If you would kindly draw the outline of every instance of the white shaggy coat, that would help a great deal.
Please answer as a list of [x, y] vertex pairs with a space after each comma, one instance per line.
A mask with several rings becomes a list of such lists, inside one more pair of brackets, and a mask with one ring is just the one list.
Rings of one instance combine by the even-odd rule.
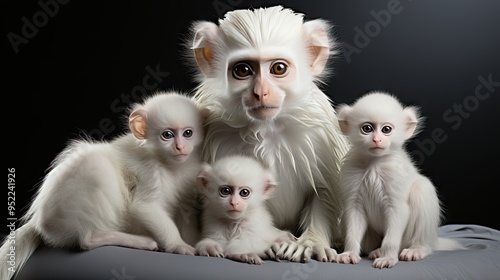
[[[147, 113], [147, 129], [145, 139], [139, 140], [131, 133], [124, 134], [109, 142], [97, 142], [89, 140], [74, 140], [55, 159], [27, 213], [23, 218], [23, 224], [16, 232], [15, 246], [16, 252], [16, 275], [41, 242], [53, 247], [75, 247], [87, 250], [106, 245], [114, 245], [151, 250], [161, 250], [184, 254], [194, 254], [194, 248], [183, 240], [173, 220], [174, 211], [178, 206], [179, 197], [188, 195], [197, 189], [195, 179], [201, 163], [197, 147], [201, 142], [203, 137], [200, 112], [192, 98], [175, 93], [156, 93], [142, 104], [135, 104], [132, 111], [141, 110]], [[171, 141], [161, 141], [160, 136], [162, 130], [176, 127], [190, 127], [195, 133], [191, 140], [194, 149], [185, 161], [174, 160], [174, 147]], [[15, 274], [6, 268], [6, 259], [10, 244], [5, 242], [0, 249], [0, 280], [8, 279]]]

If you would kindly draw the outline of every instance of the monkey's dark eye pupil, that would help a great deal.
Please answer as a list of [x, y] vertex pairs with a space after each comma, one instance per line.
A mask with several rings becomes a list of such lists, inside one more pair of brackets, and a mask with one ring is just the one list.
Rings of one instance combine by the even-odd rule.
[[240, 192], [240, 196], [243, 197], [248, 197], [250, 194], [250, 190], [246, 189], [242, 189]]
[[373, 127], [372, 126], [367, 124], [368, 125], [363, 125], [361, 128], [364, 133], [369, 133], [373, 131]]
[[238, 64], [234, 67], [233, 72], [233, 76], [235, 76], [235, 78], [244, 78], [249, 76], [253, 74], [252, 70], [250, 66], [246, 64]]
[[183, 136], [188, 138], [192, 136], [193, 135], [193, 131], [189, 129], [185, 131], [184, 130]]
[[231, 194], [231, 188], [227, 187], [228, 186], [224, 186], [220, 188], [219, 193], [223, 196], [227, 196]]
[[166, 131], [165, 131], [161, 134], [162, 138], [166, 140], [174, 138], [174, 133], [172, 131], [168, 130]]
[[285, 74], [287, 70], [287, 65], [283, 63], [274, 63], [271, 68], [271, 72], [272, 74], [281, 75]]
[[384, 126], [382, 129], [382, 132], [386, 134], [391, 132], [392, 131], [392, 127], [388, 126]]

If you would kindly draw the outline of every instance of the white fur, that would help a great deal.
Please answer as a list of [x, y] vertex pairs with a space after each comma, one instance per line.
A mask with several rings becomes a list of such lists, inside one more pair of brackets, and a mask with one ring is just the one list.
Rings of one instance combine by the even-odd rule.
[[[31, 254], [41, 242], [53, 247], [77, 247], [87, 250], [106, 245], [114, 245], [151, 250], [161, 249], [170, 252], [185, 254], [194, 254], [194, 248], [183, 240], [172, 218], [180, 196], [187, 195], [196, 190], [195, 179], [200, 163], [197, 147], [201, 143], [203, 136], [201, 125], [200, 112], [195, 102], [189, 97], [173, 92], [162, 92], [150, 97], [142, 104], [135, 104], [132, 111], [141, 110], [147, 114], [147, 131], [145, 139], [139, 140], [131, 133], [124, 134], [109, 142], [97, 142], [82, 139], [72, 141], [68, 147], [59, 154], [52, 164], [52, 169], [47, 175], [25, 217], [23, 226], [16, 231], [16, 274], [23, 266]], [[179, 127], [190, 127], [195, 133], [188, 142], [195, 148], [185, 161], [173, 159], [175, 147], [172, 141], [162, 141], [159, 136], [162, 131]], [[2, 267], [0, 279], [8, 279], [5, 259], [9, 245], [5, 242], [0, 250]]]
[[[338, 110], [341, 127], [352, 142], [352, 147], [345, 157], [341, 170], [341, 184], [346, 202], [346, 210], [342, 221], [346, 224], [344, 252], [337, 256], [338, 263], [357, 263], [361, 260], [360, 253], [367, 254], [373, 260], [373, 266], [377, 268], [392, 268], [399, 260], [412, 261], [423, 259], [437, 249], [446, 250], [463, 248], [460, 244], [452, 240], [438, 239], [437, 230], [441, 220], [441, 207], [435, 188], [431, 181], [419, 172], [404, 148], [404, 142], [414, 135], [421, 125], [421, 120], [415, 107], [403, 107], [395, 97], [383, 92], [371, 92], [356, 101], [353, 106], [344, 105]], [[368, 123], [378, 131], [384, 126], [390, 126], [394, 129], [386, 135], [382, 133], [361, 133], [361, 126]]]
[[[224, 257], [253, 264], [263, 264], [262, 258], [270, 257], [267, 252], [273, 244], [290, 242], [294, 239], [291, 233], [279, 230], [274, 225], [273, 220], [264, 202], [274, 193], [275, 184], [274, 179], [254, 158], [243, 156], [229, 156], [218, 160], [212, 166], [206, 165], [200, 173], [199, 179], [205, 183], [199, 183], [200, 190], [204, 195], [204, 204], [202, 216], [202, 234], [203, 238], [196, 246], [197, 254], [207, 256]], [[243, 187], [253, 191], [247, 199], [236, 199], [245, 209], [236, 216], [227, 216], [228, 209], [233, 209], [230, 205], [231, 197], [225, 199], [218, 194], [221, 186]]]
[[[309, 261], [312, 256], [322, 261], [332, 261], [335, 251], [330, 248], [341, 236], [338, 221], [342, 211], [342, 201], [339, 194], [339, 178], [340, 160], [348, 150], [348, 142], [339, 130], [336, 116], [330, 100], [317, 86], [327, 74], [326, 59], [336, 53], [336, 45], [329, 34], [330, 26], [326, 21], [319, 19], [304, 22], [303, 16], [280, 6], [250, 10], [237, 10], [230, 12], [216, 24], [209, 22], [196, 22], [193, 26], [193, 36], [190, 48], [200, 71], [198, 78], [200, 82], [195, 95], [199, 105], [210, 110], [206, 139], [203, 151], [204, 161], [212, 162], [223, 156], [239, 153], [253, 156], [273, 172], [281, 187], [268, 204], [278, 228], [289, 230], [301, 236], [295, 250], [282, 248], [278, 257], [295, 261]], [[264, 120], [249, 116], [249, 108], [243, 103], [252, 99], [252, 93], [267, 89], [267, 85], [272, 89], [276, 104], [280, 105], [275, 116]], [[228, 69], [234, 62], [258, 59], [261, 66], [259, 74], [245, 80], [235, 80]], [[267, 62], [280, 59], [289, 62], [291, 74], [281, 79], [274, 77], [268, 73]], [[268, 85], [260, 84], [264, 79]]]

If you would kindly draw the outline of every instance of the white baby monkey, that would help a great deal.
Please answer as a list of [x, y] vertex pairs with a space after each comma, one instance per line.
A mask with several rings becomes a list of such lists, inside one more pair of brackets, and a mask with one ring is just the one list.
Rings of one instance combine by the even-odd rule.
[[232, 260], [254, 264], [263, 264], [263, 258], [271, 258], [274, 252], [270, 249], [273, 244], [295, 241], [294, 237], [291, 233], [277, 229], [267, 208], [265, 202], [275, 191], [276, 183], [272, 175], [266, 170], [253, 158], [238, 155], [223, 157], [211, 165], [204, 164], [197, 179], [199, 189], [204, 195], [204, 206], [202, 214], [202, 239], [196, 246], [198, 255], [206, 256], [225, 257]]
[[337, 262], [357, 264], [361, 259], [360, 254], [368, 254], [369, 259], [374, 259], [373, 268], [391, 268], [400, 260], [413, 261], [425, 258], [435, 250], [450, 250], [462, 248], [461, 244], [451, 239], [438, 238], [437, 231], [442, 219], [441, 206], [433, 183], [417, 169], [404, 147], [406, 141], [417, 134], [422, 122], [417, 108], [411, 106], [405, 107], [390, 93], [372, 91], [361, 97], [352, 106], [346, 105], [339, 106], [338, 111], [340, 128], [349, 139], [352, 145], [342, 164], [340, 180], [346, 207], [343, 219], [345, 226], [345, 244], [343, 253], [337, 255]]
[[[201, 163], [198, 152], [203, 136], [201, 112], [193, 99], [175, 92], [158, 92], [140, 104], [134, 104], [129, 115], [129, 125], [130, 131], [109, 142], [79, 139], [74, 141], [58, 155], [51, 165], [52, 170], [47, 174], [35, 198], [23, 220], [25, 224], [17, 230], [15, 244], [17, 266], [14, 271], [6, 268], [6, 259], [10, 244], [5, 241], [0, 250], [1, 280], [7, 279], [20, 269], [41, 242], [52, 247], [77, 247], [87, 250], [106, 245], [113, 245], [150, 250], [162, 250], [167, 252], [194, 255], [196, 249], [183, 240], [173, 218], [179, 199], [194, 190], [197, 195], [196, 179]], [[191, 223], [194, 232], [197, 226], [195, 223]]]

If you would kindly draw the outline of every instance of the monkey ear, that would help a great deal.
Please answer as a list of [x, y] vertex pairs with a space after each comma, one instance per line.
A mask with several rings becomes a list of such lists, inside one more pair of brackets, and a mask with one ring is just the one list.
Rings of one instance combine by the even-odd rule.
[[129, 127], [131, 131], [137, 139], [142, 140], [146, 139], [147, 125], [147, 112], [142, 109], [137, 109], [132, 112], [129, 117]]
[[419, 124], [419, 112], [418, 108], [414, 107], [408, 107], [404, 109], [404, 110], [406, 125], [406, 127], [404, 137], [405, 140], [410, 138], [418, 133], [417, 129]]
[[271, 173], [267, 172], [266, 176], [265, 174], [265, 178], [266, 184], [264, 190], [264, 198], [266, 199], [271, 197], [274, 193], [276, 189], [277, 185], [277, 184], [274, 178]]
[[196, 61], [201, 70], [205, 75], [209, 76], [211, 69], [212, 64], [214, 60], [214, 40], [218, 37], [217, 33], [218, 29], [217, 25], [211, 22], [205, 21], [199, 21], [194, 26], [194, 35], [192, 43], [192, 47]]
[[338, 108], [338, 119], [339, 125], [341, 132], [345, 135], [347, 135], [348, 131], [348, 123], [347, 118], [352, 109], [353, 108], [348, 105], [344, 105], [346, 104], [342, 105]]
[[328, 34], [329, 30], [329, 25], [326, 21], [319, 19], [307, 21], [303, 24], [304, 33], [306, 38], [307, 38], [308, 46], [312, 61], [311, 62], [311, 69], [314, 75], [318, 75], [322, 73], [330, 56], [330, 50], [332, 42], [331, 42]]
[[201, 167], [200, 171], [196, 179], [196, 183], [198, 188], [200, 192], [205, 193], [207, 193], [207, 191], [209, 187], [209, 178], [212, 171], [212, 167], [208, 164], [207, 163], [203, 163]]

